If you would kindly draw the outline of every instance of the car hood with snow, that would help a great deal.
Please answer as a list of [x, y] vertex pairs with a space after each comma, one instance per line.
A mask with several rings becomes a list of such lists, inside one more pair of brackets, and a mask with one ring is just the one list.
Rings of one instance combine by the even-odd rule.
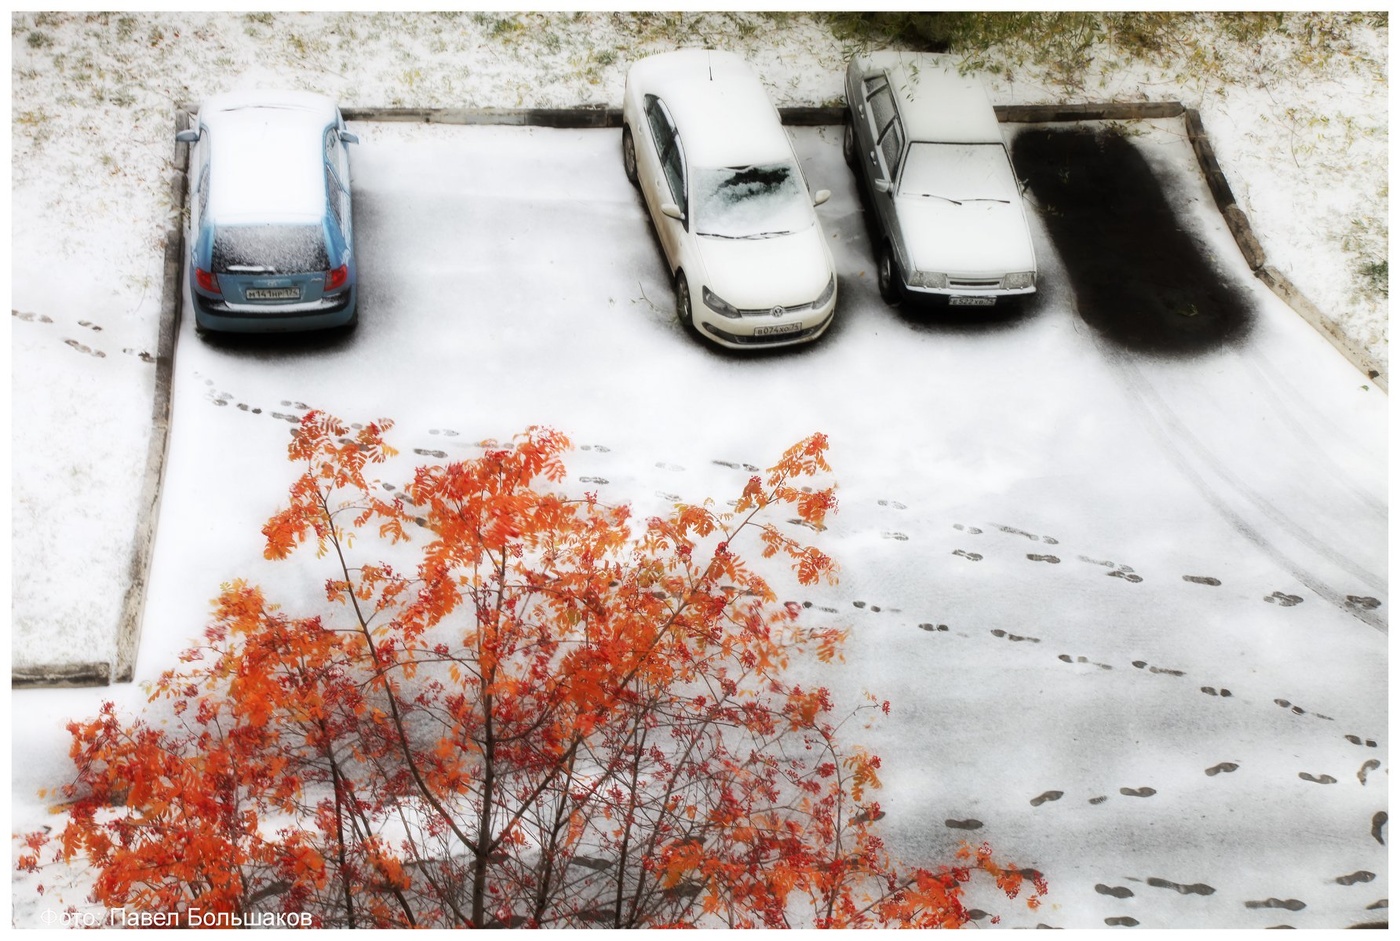
[[911, 260], [916, 269], [954, 274], [1000, 276], [1008, 272], [1034, 270], [1036, 265], [1034, 252], [1020, 200], [1013, 202], [983, 199], [954, 202], [935, 196], [899, 196], [895, 202]]
[[815, 222], [800, 230], [782, 235], [749, 238], [701, 237], [695, 241], [706, 270], [706, 283], [727, 302], [742, 310], [768, 309], [776, 306], [793, 307], [812, 303], [824, 291], [833, 275], [832, 261], [822, 238], [822, 229]]

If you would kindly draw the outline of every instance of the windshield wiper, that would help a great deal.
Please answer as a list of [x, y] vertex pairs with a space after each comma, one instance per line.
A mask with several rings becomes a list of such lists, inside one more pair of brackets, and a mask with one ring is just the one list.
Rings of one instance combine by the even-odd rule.
[[984, 201], [1001, 203], [1005, 204], [1009, 204], [1010, 200], [1001, 198], [989, 197], [974, 197], [962, 200], [965, 202], [975, 202]]
[[941, 199], [956, 205], [962, 205], [961, 201], [939, 194], [929, 193], [919, 193], [918, 196], [924, 197]]

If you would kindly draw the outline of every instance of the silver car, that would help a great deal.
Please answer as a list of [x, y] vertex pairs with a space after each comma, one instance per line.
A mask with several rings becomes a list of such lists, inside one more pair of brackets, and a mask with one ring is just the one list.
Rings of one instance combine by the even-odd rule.
[[880, 293], [887, 302], [896, 303], [906, 295], [941, 297], [954, 306], [996, 306], [1036, 292], [1037, 267], [1019, 184], [991, 102], [977, 80], [961, 76], [948, 58], [931, 54], [880, 52], [852, 59], [846, 73], [847, 114], [843, 149], [847, 163], [864, 182], [876, 214], [879, 233], [877, 272]]

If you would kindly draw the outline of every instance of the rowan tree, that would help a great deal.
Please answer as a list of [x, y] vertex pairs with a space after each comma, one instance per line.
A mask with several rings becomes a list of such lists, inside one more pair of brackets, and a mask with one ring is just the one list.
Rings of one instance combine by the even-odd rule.
[[[1014, 899], [1024, 874], [995, 862], [989, 849], [964, 847], [948, 866], [912, 868], [893, 860], [876, 833], [879, 758], [837, 738], [846, 718], [828, 692], [787, 678], [793, 658], [839, 659], [842, 631], [809, 625], [800, 605], [781, 601], [761, 572], [783, 562], [804, 586], [836, 579], [834, 561], [772, 520], [778, 512], [818, 531], [836, 504], [822, 435], [795, 444], [764, 474], [753, 476], [732, 504], [677, 505], [668, 516], [633, 521], [628, 507], [563, 493], [565, 437], [536, 428], [471, 460], [421, 467], [400, 491], [367, 476], [396, 453], [383, 438], [390, 421], [352, 430], [333, 417], [312, 411], [295, 432], [288, 457], [300, 469], [286, 504], [263, 528], [268, 559], [287, 559], [309, 548], [328, 570], [324, 611], [294, 618], [245, 581], [224, 584], [202, 640], [152, 686], [148, 715], [122, 720], [109, 705], [94, 719], [69, 725], [76, 773], [56, 856], [92, 865], [98, 902], [150, 911], [311, 912], [325, 926], [957, 926], [967, 922], [962, 886], [981, 871]], [[20, 868], [37, 867], [42, 837], [31, 837]], [[856, 709], [877, 715], [890, 707], [871, 698]], [[380, 549], [376, 562], [358, 558], [367, 541]], [[1032, 907], [1046, 887], [1036, 873]]]

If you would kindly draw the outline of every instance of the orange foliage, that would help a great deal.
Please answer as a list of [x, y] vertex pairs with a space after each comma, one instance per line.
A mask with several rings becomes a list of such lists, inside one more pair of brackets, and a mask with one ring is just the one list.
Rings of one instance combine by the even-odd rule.
[[[223, 586], [203, 642], [154, 685], [149, 716], [124, 722], [109, 705], [95, 720], [70, 724], [77, 775], [57, 855], [85, 858], [97, 873], [96, 899], [149, 911], [311, 911], [326, 926], [956, 926], [967, 922], [961, 888], [976, 870], [1014, 898], [1024, 877], [979, 848], [939, 871], [898, 866], [876, 834], [879, 757], [838, 743], [832, 696], [785, 679], [794, 657], [839, 658], [842, 631], [806, 625], [801, 607], [779, 598], [739, 548], [755, 543], [764, 559], [784, 559], [801, 585], [835, 580], [836, 566], [825, 554], [766, 519], [779, 506], [818, 532], [836, 505], [833, 487], [810, 484], [829, 471], [820, 434], [796, 444], [765, 475], [752, 477], [730, 511], [680, 504], [667, 516], [634, 522], [627, 508], [561, 494], [567, 438], [537, 428], [470, 461], [421, 468], [393, 500], [366, 474], [396, 453], [382, 438], [389, 421], [352, 431], [331, 416], [312, 411], [295, 434], [288, 457], [302, 469], [284, 506], [263, 528], [268, 559], [286, 559], [307, 543], [332, 567], [321, 615], [293, 619], [241, 580]], [[348, 554], [353, 537], [377, 538], [401, 557], [419, 526], [427, 535], [412, 564], [354, 563]], [[44, 840], [35, 836], [18, 864], [33, 869]]]

